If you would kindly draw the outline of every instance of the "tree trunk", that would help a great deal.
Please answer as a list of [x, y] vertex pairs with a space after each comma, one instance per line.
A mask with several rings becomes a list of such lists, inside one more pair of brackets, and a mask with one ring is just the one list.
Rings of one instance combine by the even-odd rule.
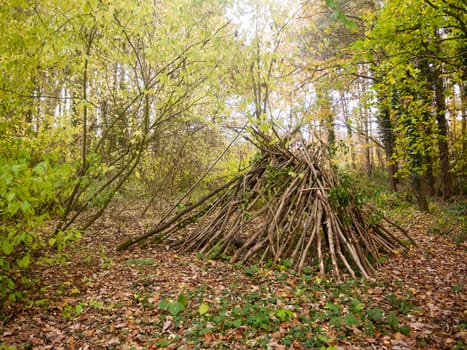
[[317, 100], [320, 122], [324, 127], [326, 133], [327, 141], [328, 148], [331, 154], [335, 153], [336, 136], [334, 126], [334, 115], [333, 115], [331, 98], [329, 94], [329, 89], [325, 86], [323, 87], [318, 87], [316, 93], [317, 91]]
[[359, 107], [358, 108], [361, 126], [360, 127], [363, 137], [363, 144], [365, 164], [365, 171], [367, 176], [371, 176], [372, 172], [372, 163], [370, 146], [369, 123], [369, 119], [368, 110], [365, 105], [364, 99], [364, 95], [366, 87], [363, 81], [362, 83], [357, 85], [358, 87], [357, 91], [359, 103]]
[[[462, 74], [462, 83], [460, 84], [461, 104], [461, 114], [462, 112], [461, 129], [462, 133], [461, 134], [461, 157], [460, 159], [462, 163], [461, 174], [461, 182], [465, 185], [461, 186], [461, 190], [464, 195], [467, 194], [467, 64], [464, 64]], [[464, 62], [467, 63], [467, 59], [464, 58]]]
[[433, 171], [433, 161], [431, 155], [427, 155], [425, 158], [426, 166], [427, 167], [425, 172], [426, 184], [426, 189], [429, 195], [431, 196], [435, 195], [435, 179]]
[[428, 202], [425, 194], [422, 187], [421, 176], [415, 173], [411, 173], [411, 183], [412, 189], [416, 198], [418, 206], [421, 211], [427, 212], [429, 211]]
[[351, 123], [350, 115], [348, 109], [348, 103], [344, 91], [340, 90], [341, 105], [344, 119], [346, 127], [348, 144], [349, 148], [349, 152], [351, 157], [351, 168], [355, 170], [356, 168], [356, 158], [353, 140], [353, 133]]
[[441, 191], [444, 200], [448, 200], [452, 193], [452, 185], [450, 173], [449, 147], [448, 140], [448, 125], [446, 117], [446, 109], [445, 94], [441, 72], [442, 66], [439, 64], [434, 68], [433, 73], [435, 94], [436, 114], [436, 119], [438, 127], [438, 146], [440, 162], [441, 184]]
[[390, 117], [390, 110], [388, 106], [382, 106], [379, 117], [379, 123], [381, 135], [384, 147], [387, 165], [389, 185], [392, 191], [397, 191], [398, 180], [396, 176], [398, 169], [397, 164], [393, 157], [395, 150], [395, 137]]

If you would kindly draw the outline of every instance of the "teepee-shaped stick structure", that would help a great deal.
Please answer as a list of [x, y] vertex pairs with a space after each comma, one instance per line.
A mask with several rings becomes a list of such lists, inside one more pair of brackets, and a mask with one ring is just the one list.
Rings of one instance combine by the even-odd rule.
[[325, 275], [325, 265], [330, 263], [333, 275], [338, 278], [342, 267], [355, 279], [357, 270], [366, 278], [373, 270], [373, 266], [377, 264], [381, 253], [390, 253], [405, 244], [380, 224], [370, 222], [364, 209], [356, 203], [349, 190], [336, 174], [325, 146], [319, 144], [309, 145], [296, 142], [293, 147], [287, 147], [284, 142], [272, 142], [258, 131], [255, 144], [262, 150], [262, 156], [258, 158], [251, 168], [228, 189], [204, 218], [180, 245], [181, 249], [187, 251], [199, 251], [210, 256], [229, 255], [231, 263], [238, 262], [243, 263], [255, 256], [260, 259], [271, 258], [275, 264], [286, 258], [292, 261], [296, 270], [301, 270], [305, 265], [318, 264], [321, 274]]
[[329, 157], [326, 146], [319, 144], [306, 145], [302, 140], [291, 146], [285, 141], [274, 141], [256, 130], [254, 144], [262, 151], [249, 169], [236, 179], [216, 192], [217, 199], [208, 206], [204, 205], [214, 196], [207, 196], [164, 225], [160, 225], [145, 234], [146, 237], [156, 234], [168, 236], [189, 220], [185, 215], [201, 218], [185, 237], [178, 241], [176, 247], [183, 251], [198, 251], [210, 257], [229, 256], [231, 263], [269, 260], [275, 265], [287, 258], [299, 272], [305, 266], [318, 266], [322, 276], [330, 269], [333, 276], [339, 278], [344, 270], [354, 278], [359, 274], [367, 278], [377, 265], [381, 254], [389, 253], [405, 247], [405, 243], [390, 232], [389, 227], [395, 227], [411, 240], [406, 231], [386, 219], [387, 227], [371, 219], [371, 209], [357, 202], [346, 183], [338, 177]]

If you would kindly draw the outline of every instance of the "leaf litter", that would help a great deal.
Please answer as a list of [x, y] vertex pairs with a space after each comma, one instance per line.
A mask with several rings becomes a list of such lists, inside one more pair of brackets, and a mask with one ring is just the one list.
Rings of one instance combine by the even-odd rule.
[[419, 246], [410, 249], [407, 255], [396, 254], [388, 259], [374, 277], [366, 281], [347, 281], [339, 282], [318, 277], [314, 272], [298, 275], [283, 265], [272, 268], [231, 265], [221, 260], [207, 260], [196, 254], [180, 254], [163, 244], [150, 243], [117, 253], [115, 248], [118, 243], [141, 232], [148, 223], [136, 220], [134, 212], [126, 211], [118, 217], [105, 216], [74, 246], [68, 249], [63, 263], [37, 267], [31, 273], [31, 288], [20, 303], [4, 306], [0, 331], [2, 342], [0, 348], [14, 346], [18, 349], [195, 349], [199, 348], [238, 349], [268, 348], [273, 349], [464, 349], [467, 342], [466, 319], [466, 242], [453, 243], [452, 236], [428, 233], [433, 217], [427, 214], [415, 213], [404, 222]]

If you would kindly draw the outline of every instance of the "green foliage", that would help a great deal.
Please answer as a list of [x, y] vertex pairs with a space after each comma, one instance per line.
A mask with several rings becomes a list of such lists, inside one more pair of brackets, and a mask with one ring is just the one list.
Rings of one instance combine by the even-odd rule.
[[151, 258], [144, 259], [130, 258], [126, 261], [126, 264], [131, 265], [154, 265], [155, 263], [155, 259]]
[[352, 311], [358, 313], [360, 313], [364, 308], [364, 304], [363, 304], [357, 299], [352, 299], [350, 302], [350, 306]]
[[7, 346], [3, 344], [0, 344], [0, 350], [17, 350], [16, 346]]
[[159, 303], [159, 309], [163, 310], [168, 312], [174, 317], [178, 316], [181, 312], [185, 311], [188, 302], [186, 296], [182, 293], [180, 293], [175, 301], [171, 301], [166, 299], [162, 299]]
[[331, 188], [328, 193], [329, 200], [338, 208], [345, 208], [351, 202], [358, 206], [361, 206], [369, 201], [372, 196], [367, 191], [368, 182], [367, 178], [363, 184], [361, 174], [338, 168], [337, 172], [339, 179], [339, 183]]
[[406, 325], [402, 325], [401, 327], [400, 325], [399, 331], [406, 336], [409, 336], [410, 332], [410, 327]]
[[284, 167], [280, 168], [275, 167], [274, 165], [268, 164], [267, 163], [265, 175], [267, 180], [267, 186], [268, 188], [272, 186], [273, 186], [271, 191], [274, 192], [277, 188], [276, 189], [277, 184], [286, 183], [288, 177], [293, 177], [290, 170]]
[[392, 294], [391, 294], [387, 296], [387, 298], [393, 308], [398, 309], [399, 312], [403, 314], [408, 314], [414, 307], [413, 303], [407, 298], [402, 297], [398, 297]]
[[81, 233], [79, 230], [75, 229], [69, 229], [65, 231], [60, 230], [52, 237], [48, 240], [48, 244], [52, 247], [56, 247], [59, 252], [63, 250], [65, 247], [71, 243], [75, 242], [81, 238]]
[[110, 269], [113, 265], [113, 259], [107, 255], [107, 250], [103, 247], [102, 246], [100, 253], [99, 251], [99, 255], [102, 261], [101, 268], [104, 269]]
[[326, 0], [325, 2], [327, 7], [329, 7], [332, 11], [331, 19], [332, 18], [333, 19], [341, 22], [346, 26], [351, 29], [357, 29], [357, 24], [346, 15], [344, 11], [343, 11], [339, 2], [335, 0]]
[[199, 306], [198, 311], [200, 315], [201, 316], [202, 316], [206, 315], [209, 311], [209, 305], [205, 303], [201, 303]]
[[293, 260], [289, 259], [284, 259], [281, 264], [277, 265], [277, 269], [280, 271], [285, 271], [290, 270], [293, 264]]
[[0, 296], [3, 298], [7, 297], [12, 301], [16, 300], [19, 295], [21, 280], [14, 281], [11, 276], [17, 273], [21, 276], [23, 272], [36, 262], [33, 253], [48, 246], [54, 246], [61, 250], [66, 244], [79, 238], [80, 234], [77, 230], [61, 231], [47, 239], [42, 227], [44, 220], [61, 211], [60, 202], [61, 197], [67, 190], [68, 179], [73, 169], [70, 165], [57, 162], [59, 157], [56, 153], [52, 152], [40, 158], [34, 155], [33, 146], [37, 144], [19, 140], [8, 150], [0, 149], [0, 203]]
[[444, 206], [434, 206], [431, 208], [435, 218], [430, 228], [430, 234], [449, 235], [456, 244], [461, 244], [467, 240], [467, 234], [465, 228], [467, 225], [467, 205], [462, 202], [458, 203], [453, 203], [446, 207]]
[[302, 272], [303, 274], [308, 276], [312, 275], [313, 271], [309, 266], [304, 266], [302, 270]]
[[[448, 137], [443, 125], [444, 111], [437, 111], [436, 106], [441, 103], [434, 100], [442, 95], [441, 101], [452, 92], [443, 86], [455, 84], [462, 91], [462, 68], [465, 64], [459, 54], [465, 47], [465, 26], [459, 22], [465, 22], [465, 16], [454, 2], [437, 0], [431, 1], [412, 1], [394, 0], [367, 14], [365, 37], [353, 43], [354, 62], [362, 62], [362, 58], [370, 63], [368, 69], [375, 80], [372, 84], [371, 99], [379, 112], [377, 117], [386, 154], [392, 164], [397, 166], [399, 178], [411, 178], [425, 175], [436, 176], [448, 169], [439, 169], [442, 158], [448, 157], [439, 145]], [[460, 150], [459, 138], [454, 138], [449, 147], [453, 145], [460, 151], [451, 154], [458, 159], [451, 164], [455, 173], [460, 169], [455, 167], [464, 163], [465, 157]], [[461, 128], [457, 128], [453, 133], [459, 133]]]
[[370, 309], [367, 311], [367, 315], [370, 320], [376, 322], [380, 322], [383, 318], [383, 313], [382, 309], [378, 308], [373, 308], [375, 309]]
[[324, 307], [327, 311], [327, 315], [331, 316], [332, 315], [340, 314], [341, 310], [341, 306], [340, 304], [330, 303], [326, 303]]
[[280, 309], [275, 312], [275, 316], [279, 318], [279, 320], [284, 321], [288, 320], [294, 317], [294, 316], [293, 312], [287, 309]]
[[330, 201], [344, 208], [349, 204], [351, 197], [349, 190], [346, 187], [338, 185], [331, 188], [328, 194]]
[[354, 199], [358, 205], [369, 204], [377, 209], [372, 211], [369, 219], [374, 223], [378, 223], [385, 211], [396, 211], [403, 210], [408, 208], [412, 209], [412, 204], [408, 201], [407, 194], [403, 192], [393, 192], [388, 188], [387, 179], [387, 174], [383, 171], [374, 171], [371, 177], [362, 176], [362, 175], [356, 172], [348, 172], [346, 176], [348, 177], [351, 184], [352, 192]]
[[395, 311], [394, 313], [393, 311], [389, 313], [386, 320], [389, 326], [390, 325], [393, 329], [397, 329], [398, 326], [400, 321], [398, 317], [397, 318]]
[[66, 304], [63, 308], [62, 312], [62, 316], [65, 320], [69, 320], [70, 319], [77, 316], [83, 312], [85, 305], [81, 303], [79, 303], [74, 306]]
[[245, 267], [245, 274], [252, 276], [259, 272], [259, 268], [256, 264], [249, 267]]
[[350, 313], [348, 313], [344, 318], [345, 325], [348, 327], [356, 326], [360, 324], [362, 322], [357, 318], [356, 318], [354, 314]]
[[220, 246], [222, 245], [217, 244], [217, 245], [213, 247], [209, 255], [209, 259], [215, 259], [218, 255], [219, 254], [222, 247]]

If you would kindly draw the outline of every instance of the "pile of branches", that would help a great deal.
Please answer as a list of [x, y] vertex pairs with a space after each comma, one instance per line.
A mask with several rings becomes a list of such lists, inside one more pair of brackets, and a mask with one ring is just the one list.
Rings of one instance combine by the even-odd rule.
[[211, 258], [229, 256], [231, 263], [239, 263], [269, 261], [276, 265], [288, 258], [295, 270], [300, 271], [306, 266], [319, 266], [319, 272], [324, 276], [329, 269], [336, 279], [345, 271], [355, 279], [358, 275], [368, 278], [377, 266], [381, 256], [405, 248], [407, 244], [391, 232], [391, 228], [397, 228], [415, 244], [404, 229], [382, 217], [374, 221], [374, 211], [358, 202], [348, 186], [337, 174], [329, 156], [326, 146], [321, 144], [306, 144], [302, 140], [291, 143], [285, 140], [274, 141], [259, 132], [254, 141], [260, 152], [248, 170], [219, 189], [208, 195], [164, 224], [159, 225], [139, 238], [128, 241], [121, 245], [120, 250], [142, 239], [156, 234], [168, 237], [196, 217], [199, 221], [182, 239], [177, 241], [176, 248], [182, 251], [198, 251]]

